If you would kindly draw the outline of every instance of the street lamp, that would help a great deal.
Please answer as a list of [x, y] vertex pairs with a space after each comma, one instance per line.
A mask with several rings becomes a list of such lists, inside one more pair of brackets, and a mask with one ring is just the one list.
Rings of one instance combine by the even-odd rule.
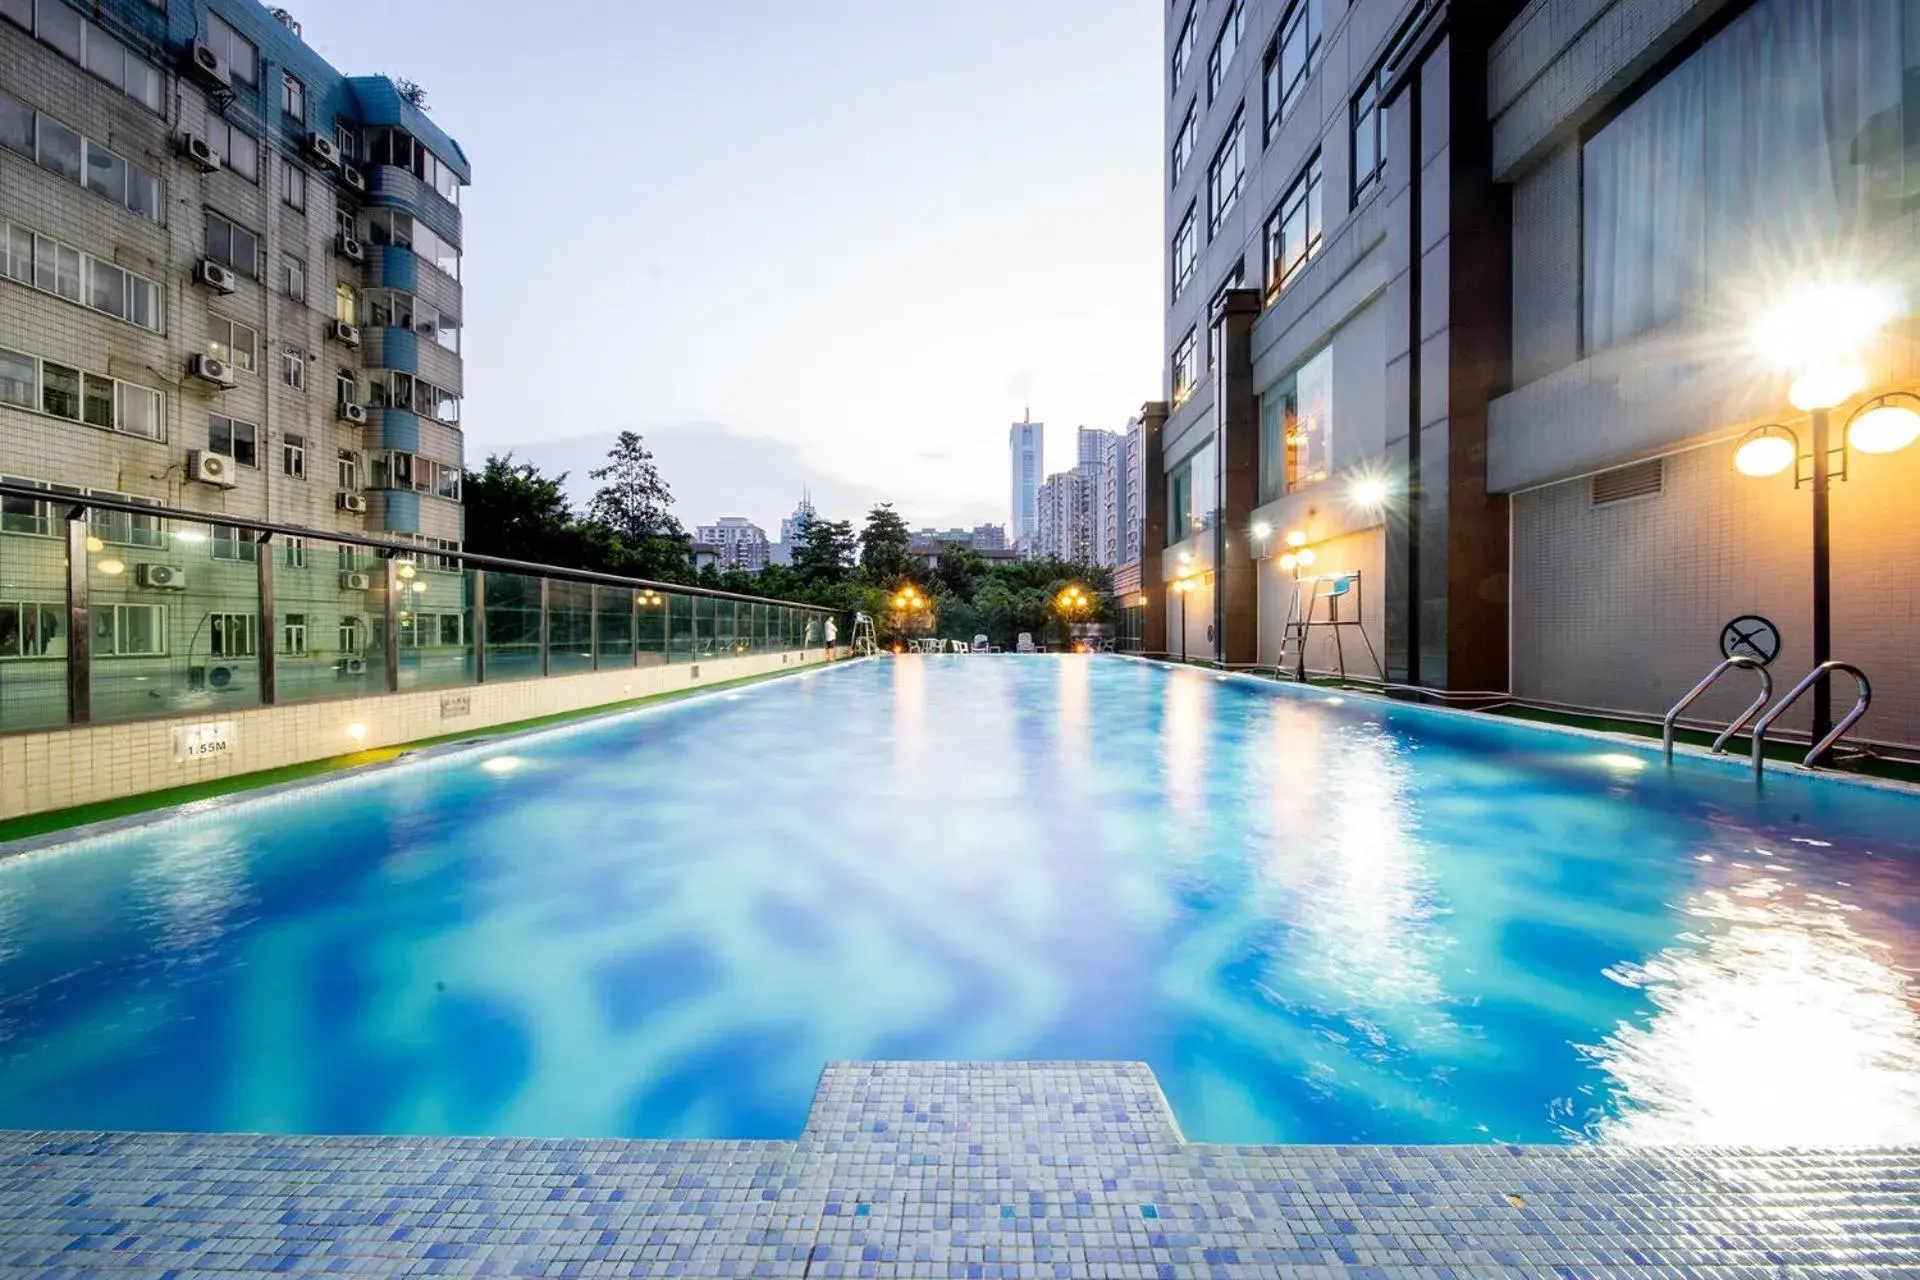
[[908, 583], [897, 589], [890, 602], [892, 610], [900, 620], [901, 630], [911, 632], [915, 613], [924, 612], [931, 609], [931, 604], [918, 590], [914, 584]]
[[1068, 649], [1072, 648], [1071, 626], [1075, 618], [1084, 615], [1091, 605], [1090, 599], [1082, 588], [1076, 584], [1070, 584], [1059, 592], [1055, 599], [1055, 608], [1062, 618], [1063, 634]]
[[1180, 659], [1183, 664], [1187, 662], [1187, 633], [1185, 621], [1187, 595], [1195, 588], [1196, 584], [1191, 575], [1191, 569], [1183, 563], [1171, 587], [1180, 600]]
[[[1864, 390], [1868, 382], [1860, 354], [1902, 309], [1897, 289], [1830, 283], [1789, 296], [1758, 320], [1753, 337], [1761, 354], [1792, 373], [1788, 401], [1810, 415], [1810, 449], [1803, 457], [1797, 435], [1783, 424], [1767, 424], [1748, 432], [1734, 449], [1734, 467], [1745, 476], [1767, 477], [1793, 467], [1795, 488], [1803, 482], [1800, 465], [1804, 460], [1812, 496], [1812, 654], [1815, 669], [1831, 659], [1830, 494], [1834, 453], [1839, 455], [1838, 478], [1847, 477], [1849, 445], [1865, 453], [1892, 452], [1920, 438], [1920, 397], [1903, 391], [1873, 397], [1852, 414], [1837, 449], [1830, 441], [1830, 411]], [[1812, 739], [1819, 743], [1832, 728], [1831, 686], [1823, 679], [1812, 688]]]

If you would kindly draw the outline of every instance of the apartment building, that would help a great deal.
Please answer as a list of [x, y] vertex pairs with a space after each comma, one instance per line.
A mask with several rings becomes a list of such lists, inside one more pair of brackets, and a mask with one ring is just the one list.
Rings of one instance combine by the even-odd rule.
[[698, 526], [695, 535], [695, 543], [713, 548], [715, 555], [714, 563], [721, 569], [737, 569], [756, 574], [769, 564], [771, 545], [763, 529], [743, 517], [722, 517], [716, 524]]
[[[1855, 736], [1897, 747], [1920, 743], [1920, 687], [1907, 623], [1920, 609], [1920, 532], [1902, 508], [1920, 488], [1912, 314], [1920, 289], [1915, 257], [1920, 13], [1896, 0], [1563, 0], [1464, 5], [1425, 0], [1178, 0], [1167, 9], [1165, 399], [1144, 407], [1143, 647], [1246, 662], [1278, 660], [1288, 618], [1336, 583], [1382, 659], [1378, 677], [1441, 691], [1504, 690], [1535, 703], [1656, 718], [1718, 659], [1741, 618], [1762, 620], [1788, 682], [1825, 657], [1852, 659], [1873, 677], [1878, 700]], [[1843, 684], [1837, 708], [1796, 707], [1780, 727], [1809, 729], [1852, 700]], [[1699, 705], [1703, 719], [1724, 718], [1751, 693], [1726, 688]], [[1308, 667], [1333, 666], [1316, 640]]]
[[[330, 531], [383, 535], [442, 551], [461, 542], [461, 196], [471, 174], [462, 149], [391, 79], [342, 75], [304, 44], [294, 17], [247, 0], [102, 0], [78, 8], [61, 0], [0, 0], [0, 477], [49, 495], [7, 497], [0, 532], [0, 692], [10, 724], [65, 714], [57, 660], [36, 677], [35, 660], [64, 657], [66, 494], [97, 494], [207, 513], [206, 526], [95, 510], [88, 539], [96, 720], [151, 711], [162, 689], [169, 704], [239, 705], [259, 696], [253, 670], [261, 645], [277, 646], [279, 684], [300, 696], [358, 693], [382, 680], [361, 655], [383, 643], [385, 577], [363, 552], [325, 542]], [[419, 573], [400, 616], [402, 646], [458, 645], [469, 623], [456, 576]], [[217, 517], [258, 518], [314, 531], [271, 545], [280, 580], [279, 635], [261, 637], [254, 605], [262, 547]]]

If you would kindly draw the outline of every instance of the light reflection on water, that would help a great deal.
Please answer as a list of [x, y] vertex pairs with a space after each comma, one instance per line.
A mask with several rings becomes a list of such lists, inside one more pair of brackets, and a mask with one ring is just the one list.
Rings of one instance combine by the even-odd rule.
[[1104, 659], [970, 656], [887, 660], [515, 745], [512, 771], [465, 756], [0, 867], [0, 1126], [744, 1137], [794, 1135], [827, 1058], [1139, 1058], [1153, 1065], [1189, 1137], [1219, 1141], [1920, 1142], [1920, 801], [1780, 778], [1759, 795], [1739, 772], [1684, 765], [1673, 775], [1590, 741]]

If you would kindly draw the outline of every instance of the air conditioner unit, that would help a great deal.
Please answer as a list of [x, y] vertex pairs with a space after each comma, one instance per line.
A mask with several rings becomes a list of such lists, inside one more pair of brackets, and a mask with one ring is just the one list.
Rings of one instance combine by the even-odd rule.
[[349, 347], [357, 348], [360, 344], [360, 330], [355, 326], [346, 322], [335, 320], [331, 325], [330, 336], [336, 340]]
[[308, 150], [315, 159], [328, 166], [337, 167], [341, 164], [341, 156], [339, 148], [334, 138], [322, 132], [316, 131], [311, 133], [308, 138]]
[[364, 248], [359, 240], [343, 232], [338, 238], [336, 247], [340, 255], [353, 262], [359, 263], [364, 261]]
[[418, 335], [432, 338], [437, 336], [439, 330], [436, 322], [431, 320], [423, 320], [416, 323], [414, 327]]
[[182, 66], [186, 73], [204, 86], [225, 90], [231, 88], [231, 76], [227, 62], [218, 51], [198, 39], [188, 42], [183, 53]]
[[367, 662], [364, 658], [354, 657], [348, 657], [341, 660], [339, 669], [343, 675], [361, 675], [367, 671]]
[[372, 583], [371, 575], [363, 572], [351, 571], [342, 571], [339, 577], [340, 589], [344, 591], [365, 591], [371, 589]]
[[236, 483], [234, 460], [225, 455], [203, 450], [194, 450], [189, 453], [187, 467], [189, 480], [224, 488], [233, 488]]
[[337, 506], [341, 511], [357, 513], [365, 513], [367, 509], [367, 502], [365, 497], [361, 494], [349, 491], [343, 491], [337, 494]]
[[237, 676], [236, 668], [229, 666], [196, 666], [188, 668], [188, 685], [190, 689], [197, 690], [211, 689], [217, 691], [225, 690], [232, 686]]
[[211, 259], [203, 259], [198, 264], [195, 271], [196, 281], [221, 294], [233, 294], [237, 288], [237, 274], [229, 267]]
[[179, 152], [204, 172], [215, 172], [223, 167], [223, 159], [211, 146], [207, 139], [189, 131], [181, 134], [178, 140]]
[[230, 364], [208, 355], [198, 354], [190, 358], [188, 372], [190, 376], [222, 388], [233, 388], [236, 384], [236, 373]]
[[183, 568], [167, 564], [148, 563], [137, 565], [135, 576], [136, 585], [148, 588], [170, 590], [184, 590], [186, 586], [186, 574]]
[[337, 415], [339, 420], [356, 425], [365, 425], [369, 419], [365, 406], [354, 402], [340, 402], [337, 407]]
[[342, 182], [351, 190], [363, 195], [367, 189], [367, 181], [363, 171], [350, 164], [343, 164], [341, 170]]

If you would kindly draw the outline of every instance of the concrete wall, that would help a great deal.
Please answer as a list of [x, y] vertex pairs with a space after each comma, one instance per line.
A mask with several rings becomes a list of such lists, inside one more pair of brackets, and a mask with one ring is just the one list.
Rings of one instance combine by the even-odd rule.
[[[623, 700], [822, 663], [824, 650], [808, 650], [527, 680], [246, 710], [220, 714], [0, 736], [0, 819], [58, 809], [342, 755], [357, 750], [401, 745], [432, 737], [619, 702]], [[215, 720], [232, 724], [231, 746], [222, 753], [191, 760], [176, 760], [174, 730]], [[351, 737], [350, 726], [365, 730]]]

